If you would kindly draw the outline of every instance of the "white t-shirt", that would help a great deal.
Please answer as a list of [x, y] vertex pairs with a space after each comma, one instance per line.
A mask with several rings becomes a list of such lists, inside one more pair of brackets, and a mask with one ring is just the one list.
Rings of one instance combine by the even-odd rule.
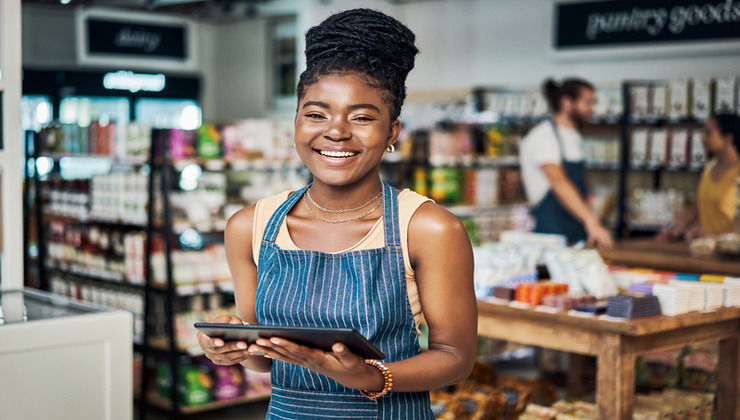
[[[523, 181], [528, 200], [531, 205], [539, 203], [545, 196], [550, 189], [550, 184], [541, 167], [546, 164], [561, 164], [561, 153], [556, 136], [550, 121], [545, 120], [533, 128], [524, 138], [520, 146], [520, 162]], [[581, 146], [582, 140], [581, 136], [577, 130], [570, 128], [558, 126], [558, 130], [564, 149], [562, 154], [566, 161], [580, 161], [583, 157]]]

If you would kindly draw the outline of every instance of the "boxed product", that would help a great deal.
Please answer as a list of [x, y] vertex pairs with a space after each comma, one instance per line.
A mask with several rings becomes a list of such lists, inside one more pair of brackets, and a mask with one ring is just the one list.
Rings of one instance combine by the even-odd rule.
[[651, 100], [650, 115], [657, 118], [663, 118], [667, 116], [668, 100], [668, 91], [666, 83], [655, 83], [652, 88], [652, 95]]
[[690, 81], [687, 79], [677, 79], [669, 81], [670, 108], [669, 113], [670, 119], [682, 119], [688, 117], [689, 113], [689, 91]]
[[688, 146], [689, 134], [688, 130], [682, 129], [672, 130], [670, 137], [670, 151], [669, 166], [674, 167], [680, 167], [686, 165], [687, 161]]
[[709, 117], [711, 110], [711, 97], [712, 79], [708, 77], [702, 77], [700, 78], [695, 78], [693, 82], [692, 91], [692, 98], [691, 115], [696, 119], [705, 120]]
[[640, 120], [639, 119], [647, 117], [650, 113], [649, 86], [645, 85], [632, 86], [630, 90], [631, 100], [631, 118]]
[[650, 133], [648, 129], [641, 128], [633, 130], [631, 138], [630, 163], [635, 167], [639, 167], [644, 165], [648, 156], [648, 146]]
[[665, 164], [667, 159], [667, 131], [664, 129], [655, 129], [652, 133], [650, 144], [649, 164], [653, 166], [661, 166]]
[[695, 169], [701, 168], [704, 164], [706, 159], [706, 153], [704, 147], [702, 143], [702, 134], [701, 130], [694, 130], [691, 134], [690, 148], [689, 163], [689, 167]]
[[737, 82], [737, 78], [733, 76], [728, 77], [721, 77], [716, 79], [716, 88], [714, 102], [714, 114], [731, 113], [735, 113], [737, 109], [736, 96]]

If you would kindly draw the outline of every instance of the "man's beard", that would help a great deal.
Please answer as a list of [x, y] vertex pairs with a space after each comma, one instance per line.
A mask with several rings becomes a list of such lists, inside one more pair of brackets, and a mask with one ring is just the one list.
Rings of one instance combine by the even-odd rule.
[[583, 128], [583, 126], [590, 122], [590, 117], [585, 115], [574, 108], [570, 113], [569, 117], [575, 126], [579, 129]]

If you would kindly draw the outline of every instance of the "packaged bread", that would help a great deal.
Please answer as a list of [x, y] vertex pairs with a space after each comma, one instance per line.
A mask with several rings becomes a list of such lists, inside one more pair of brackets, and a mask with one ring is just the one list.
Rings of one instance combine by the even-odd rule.
[[452, 394], [445, 392], [436, 390], [430, 392], [431, 410], [436, 420], [459, 420], [464, 418], [464, 410], [459, 401], [454, 398]]
[[529, 404], [525, 409], [524, 413], [519, 417], [519, 420], [527, 420], [528, 418], [531, 420], [554, 420], [556, 415], [558, 414], [557, 410], [551, 407], [543, 406], [535, 404]]
[[462, 417], [459, 419], [474, 420], [495, 420], [501, 418], [498, 411], [498, 407], [495, 400], [481, 393], [467, 392], [458, 392], [452, 396], [459, 404], [462, 409]]

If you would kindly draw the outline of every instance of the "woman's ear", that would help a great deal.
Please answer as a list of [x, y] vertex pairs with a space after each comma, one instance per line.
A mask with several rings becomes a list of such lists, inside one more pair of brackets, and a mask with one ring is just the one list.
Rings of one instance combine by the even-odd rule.
[[399, 135], [400, 135], [401, 127], [400, 121], [396, 119], [396, 120], [392, 122], [390, 129], [389, 136], [387, 142], [387, 146], [393, 145], [398, 139]]

